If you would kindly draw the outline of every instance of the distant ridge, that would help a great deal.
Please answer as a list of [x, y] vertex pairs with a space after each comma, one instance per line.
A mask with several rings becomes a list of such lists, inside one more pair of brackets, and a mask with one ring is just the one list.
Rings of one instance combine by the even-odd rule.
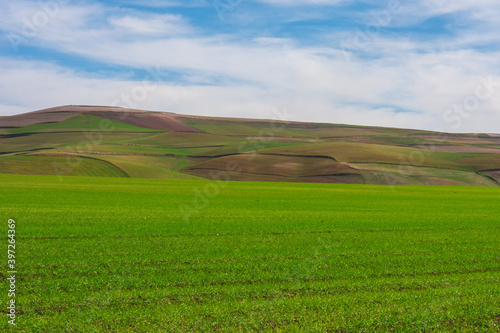
[[41, 123], [60, 122], [78, 115], [93, 115], [131, 125], [152, 129], [183, 132], [201, 132], [201, 131], [185, 124], [178, 120], [176, 114], [167, 112], [157, 112], [135, 109], [131, 109], [118, 107], [100, 106], [72, 105], [67, 105], [39, 110], [23, 114], [5, 117], [0, 117], [0, 127], [22, 127]]
[[[203, 178], [217, 180], [368, 184], [403, 185], [431, 185], [500, 186], [500, 134], [450, 134], [408, 129], [257, 119], [247, 119], [198, 116], [106, 106], [68, 105], [0, 118], [0, 173], [43, 175], [191, 179]], [[111, 125], [103, 127], [104, 118]]]

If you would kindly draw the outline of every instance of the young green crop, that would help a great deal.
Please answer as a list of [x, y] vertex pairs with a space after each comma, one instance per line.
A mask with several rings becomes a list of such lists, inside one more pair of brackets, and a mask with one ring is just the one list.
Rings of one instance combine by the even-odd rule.
[[[4, 242], [8, 218], [16, 219], [19, 281], [17, 328], [32, 332], [242, 332], [386, 332], [498, 331], [500, 324], [500, 259], [500, 190], [495, 188], [405, 186], [400, 187], [242, 182], [222, 183], [204, 181], [91, 178], [65, 177], [61, 183], [57, 177], [0, 175], [1, 215], [4, 221]], [[189, 218], [181, 207], [191, 207]], [[7, 293], [2, 293], [2, 302], [7, 302]], [[5, 319], [0, 327], [9, 328]], [[6, 269], [1, 276], [5, 283]]]

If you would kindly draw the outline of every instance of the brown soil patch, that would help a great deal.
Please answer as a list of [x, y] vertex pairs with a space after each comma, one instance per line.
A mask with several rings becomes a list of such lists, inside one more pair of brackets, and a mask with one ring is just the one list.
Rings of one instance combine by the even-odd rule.
[[183, 123], [177, 119], [175, 114], [167, 113], [149, 113], [123, 112], [108, 112], [89, 112], [85, 113], [119, 122], [140, 127], [152, 129], [180, 132], [191, 132], [202, 133], [202, 131]]
[[266, 176], [277, 179], [281, 177], [300, 178], [305, 178], [312, 177], [321, 178], [338, 176], [355, 175], [359, 174], [359, 171], [331, 159], [314, 157], [309, 158], [305, 157], [279, 156], [242, 154], [240, 155], [233, 155], [217, 158], [202, 162], [185, 169], [185, 171], [209, 178], [210, 171], [218, 170], [227, 171], [229, 166], [234, 166], [231, 170], [237, 170], [238, 178], [243, 177], [247, 178], [250, 175]]
[[483, 172], [484, 175], [488, 176], [492, 179], [493, 179], [498, 183], [500, 184], [500, 170], [495, 171]]

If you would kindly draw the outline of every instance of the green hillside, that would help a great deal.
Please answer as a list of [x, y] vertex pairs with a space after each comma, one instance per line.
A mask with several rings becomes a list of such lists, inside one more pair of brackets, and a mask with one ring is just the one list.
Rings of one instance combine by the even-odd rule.
[[128, 177], [128, 174], [118, 166], [100, 159], [88, 158], [89, 157], [66, 155], [46, 155], [32, 154], [30, 155], [16, 155], [2, 156], [0, 159], [0, 171], [4, 174], [50, 175], [75, 176], [110, 177]]
[[[66, 175], [103, 175], [139, 178], [168, 178], [177, 179], [225, 177], [234, 180], [370, 184], [412, 184], [498, 186], [500, 167], [500, 136], [481, 134], [452, 134], [400, 129], [341, 125], [224, 118], [195, 117], [170, 114], [164, 116], [159, 112], [136, 111], [129, 118], [124, 112], [127, 124], [117, 121], [116, 107], [111, 112], [104, 107], [67, 108], [60, 107], [56, 110], [63, 120], [59, 122], [43, 123], [44, 113], [57, 112], [49, 110], [17, 116], [20, 122], [29, 120], [32, 125], [0, 127], [0, 173], [45, 174]], [[67, 156], [84, 161], [74, 168]], [[159, 120], [168, 130], [157, 130]], [[66, 165], [57, 169], [51, 168], [54, 163]], [[90, 165], [95, 164], [95, 173]]]
[[108, 132], [130, 132], [134, 131], [141, 132], [155, 132], [155, 130], [139, 127], [118, 122], [91, 115], [78, 115], [57, 123], [44, 123], [36, 124], [19, 128], [8, 129], [5, 134], [34, 133], [64, 131], [98, 130]]

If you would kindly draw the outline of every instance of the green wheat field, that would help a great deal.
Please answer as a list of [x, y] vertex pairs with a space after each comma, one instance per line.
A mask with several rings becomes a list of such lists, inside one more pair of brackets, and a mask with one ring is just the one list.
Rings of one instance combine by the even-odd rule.
[[[398, 186], [240, 182], [76, 177], [0, 175], [1, 216], [5, 254], [2, 276], [2, 313], [7, 314], [7, 220], [16, 220], [17, 304], [16, 330], [30, 332], [499, 332], [500, 327], [500, 189], [490, 187]], [[0, 327], [9, 328], [6, 317]]]

